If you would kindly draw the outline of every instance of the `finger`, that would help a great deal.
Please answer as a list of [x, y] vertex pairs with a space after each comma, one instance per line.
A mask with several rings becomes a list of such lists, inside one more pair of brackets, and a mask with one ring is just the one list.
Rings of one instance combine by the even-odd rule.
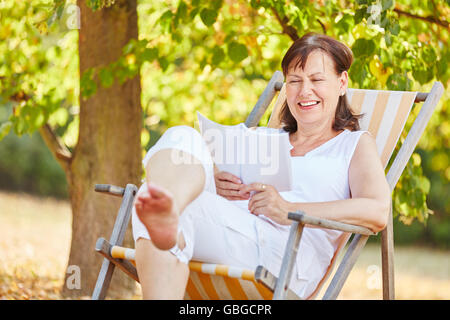
[[242, 182], [238, 177], [228, 172], [222, 171], [217, 174], [217, 178], [220, 180], [225, 180], [232, 181], [237, 184], [241, 184]]
[[265, 193], [261, 192], [257, 192], [255, 193], [251, 196], [251, 197], [253, 201], [259, 201], [267, 198], [269, 196]]
[[241, 197], [241, 196], [238, 191], [234, 190], [227, 189], [217, 188], [218, 193], [222, 195], [227, 196]]
[[227, 198], [225, 199], [232, 200], [246, 200], [246, 198], [233, 196], [229, 196], [224, 198]]
[[266, 208], [265, 206], [261, 206], [257, 207], [254, 207], [250, 212], [255, 215], [258, 216], [262, 214], [263, 215], [265, 214]]
[[256, 208], [258, 208], [266, 206], [268, 202], [267, 201], [266, 199], [255, 199], [257, 200], [252, 199], [251, 204], [249, 201], [249, 208], [248, 206], [249, 211], [253, 212]]
[[263, 199], [264, 197], [265, 199], [265, 195], [264, 195], [261, 193], [255, 193], [250, 197], [249, 204], [248, 203], [249, 207], [249, 208], [257, 201], [259, 201]]
[[231, 182], [220, 181], [215, 185], [218, 187], [222, 189], [229, 189], [238, 191], [240, 187], [240, 184], [238, 184]]
[[267, 187], [267, 185], [260, 183], [251, 183], [253, 184], [245, 185], [241, 186], [240, 191], [242, 193], [247, 193], [253, 191], [262, 192], [263, 190], [264, 192]]

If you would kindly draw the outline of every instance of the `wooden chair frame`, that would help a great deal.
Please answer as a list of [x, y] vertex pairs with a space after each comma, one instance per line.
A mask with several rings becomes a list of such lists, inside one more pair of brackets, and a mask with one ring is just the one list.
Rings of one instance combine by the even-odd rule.
[[[355, 234], [347, 249], [343, 258], [322, 298], [325, 300], [336, 299], [368, 239], [374, 233], [367, 228], [309, 216], [302, 212], [289, 212], [288, 218], [293, 221], [285, 251], [279, 277], [268, 274], [262, 266], [258, 267], [255, 273], [257, 280], [262, 282], [274, 292], [273, 299], [288, 299], [291, 293], [287, 286], [291, 276], [304, 225], [308, 224]], [[123, 198], [109, 242], [103, 238], [98, 239], [95, 250], [105, 257], [101, 267], [95, 288], [93, 292], [92, 299], [96, 300], [105, 298], [115, 266], [119, 268], [135, 280], [139, 281], [135, 266], [125, 259], [112, 258], [111, 252], [112, 246], [121, 246], [131, 217], [133, 201], [138, 189], [135, 185], [129, 184], [125, 188], [109, 185], [96, 185], [95, 190]], [[386, 176], [389, 185], [392, 191], [398, 181], [422, 134], [444, 90], [443, 85], [439, 82], [435, 82], [429, 93], [418, 92], [414, 102], [423, 102], [421, 109], [393, 162]], [[392, 210], [391, 210], [386, 228], [381, 233], [382, 278], [383, 290], [383, 299], [395, 299], [394, 282], [394, 248]], [[245, 123], [247, 127], [257, 126], [260, 120], [276, 95], [282, 88], [284, 80], [282, 73], [278, 71], [274, 74], [249, 115]], [[324, 283], [323, 278], [319, 287]], [[319, 291], [317, 287], [315, 294]]]

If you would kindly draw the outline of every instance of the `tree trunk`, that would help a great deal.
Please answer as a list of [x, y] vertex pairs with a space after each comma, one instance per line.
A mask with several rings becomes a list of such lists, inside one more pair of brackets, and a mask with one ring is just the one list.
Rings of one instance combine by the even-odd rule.
[[[141, 148], [140, 144], [141, 122], [140, 91], [140, 78], [136, 77], [122, 84], [116, 83], [109, 88], [99, 87], [96, 94], [87, 99], [80, 98], [80, 119], [78, 143], [73, 153], [68, 176], [70, 199], [73, 213], [71, 249], [63, 292], [65, 297], [91, 296], [101, 265], [102, 257], [94, 251], [96, 239], [101, 236], [109, 239], [121, 199], [94, 192], [94, 184], [99, 183], [107, 183], [124, 187], [128, 183], [139, 184], [141, 173]], [[86, 6], [86, 0], [78, 0], [81, 16], [81, 23], [79, 34], [80, 75], [89, 68], [107, 65], [120, 57], [123, 46], [132, 38], [138, 38], [136, 0], [116, 0], [112, 6], [94, 12]], [[120, 272], [115, 272], [109, 294], [117, 298], [126, 298], [134, 291], [135, 283]], [[80, 277], [79, 286], [72, 279], [78, 269]], [[125, 240], [130, 246], [131, 236], [129, 231]]]

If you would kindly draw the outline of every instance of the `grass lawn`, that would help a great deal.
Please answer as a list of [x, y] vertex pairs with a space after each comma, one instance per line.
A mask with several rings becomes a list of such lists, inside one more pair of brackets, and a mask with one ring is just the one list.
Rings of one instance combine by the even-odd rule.
[[[64, 275], [70, 249], [71, 231], [71, 210], [68, 202], [33, 197], [28, 195], [0, 192], [0, 299], [61, 299], [60, 290], [64, 280]], [[396, 299], [450, 299], [450, 252], [421, 247], [396, 247], [394, 260], [395, 264]], [[382, 298], [381, 283], [381, 255], [379, 247], [375, 245], [367, 245], [347, 281], [338, 299], [378, 299]], [[135, 296], [139, 299], [139, 290]]]

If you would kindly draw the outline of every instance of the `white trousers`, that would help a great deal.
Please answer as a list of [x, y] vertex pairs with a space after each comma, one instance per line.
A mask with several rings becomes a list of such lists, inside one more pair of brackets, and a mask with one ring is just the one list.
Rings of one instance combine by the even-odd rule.
[[[230, 201], [216, 194], [214, 177], [213, 162], [207, 146], [199, 132], [189, 126], [177, 126], [168, 129], [149, 151], [143, 161], [145, 167], [152, 154], [160, 150], [170, 148], [183, 151], [192, 154], [204, 167], [206, 178], [204, 190], [196, 199], [187, 206], [180, 216], [179, 225], [179, 231], [184, 235], [186, 246], [182, 251], [176, 246], [170, 250], [181, 262], [187, 263], [192, 259], [198, 261], [242, 267], [254, 269], [259, 265], [266, 267], [273, 275], [278, 276], [286, 242], [288, 237], [289, 227], [279, 225], [267, 218], [251, 214], [247, 208], [248, 200], [242, 201]], [[321, 261], [313, 245], [314, 237], [308, 232], [309, 228], [304, 228], [300, 246], [297, 261], [289, 287], [302, 298], [306, 298], [313, 292], [324, 273], [329, 262]], [[141, 238], [150, 239], [146, 228], [139, 219], [133, 206], [132, 221], [133, 236], [135, 241]], [[138, 193], [146, 186], [145, 182], [140, 188]]]

